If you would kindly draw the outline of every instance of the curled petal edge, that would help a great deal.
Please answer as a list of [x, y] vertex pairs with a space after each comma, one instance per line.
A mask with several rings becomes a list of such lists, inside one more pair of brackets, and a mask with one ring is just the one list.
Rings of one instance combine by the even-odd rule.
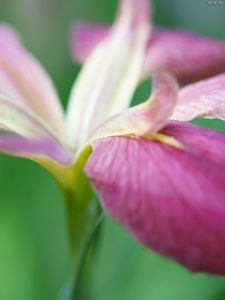
[[185, 121], [190, 121], [194, 119], [199, 117], [204, 118], [214, 119], [214, 118], [218, 119], [225, 120], [225, 74], [221, 74], [216, 76], [209, 79], [203, 80], [193, 84], [191, 84], [181, 89], [178, 96], [178, 101], [173, 114], [171, 117], [172, 120]]

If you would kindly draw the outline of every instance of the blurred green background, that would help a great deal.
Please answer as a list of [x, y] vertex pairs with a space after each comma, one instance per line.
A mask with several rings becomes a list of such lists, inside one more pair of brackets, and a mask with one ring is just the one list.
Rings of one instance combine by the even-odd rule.
[[[56, 300], [59, 291], [65, 282], [69, 265], [69, 250], [64, 203], [55, 183], [45, 170], [29, 161], [0, 155], [0, 300]], [[100, 245], [100, 252], [96, 258], [95, 287], [92, 292], [93, 300], [111, 300], [115, 299], [132, 300], [225, 300], [225, 278], [191, 274], [173, 262], [164, 259], [145, 249], [134, 241], [120, 226], [107, 218], [102, 234]], [[73, 22], [84, 20], [100, 22], [112, 22], [117, 4], [116, 0], [6, 0], [0, 0], [0, 17], [2, 21], [12, 24], [22, 35], [26, 45], [38, 58], [51, 74], [62, 100], [65, 106], [72, 83], [80, 67], [73, 64], [70, 58], [68, 39], [69, 30]], [[209, 6], [205, 0], [172, 0], [168, 1], [156, 0], [154, 4], [155, 10], [155, 22], [161, 25], [188, 29], [203, 34], [225, 40], [225, 6]], [[148, 84], [144, 84], [136, 93], [136, 99], [143, 99], [148, 93]], [[216, 122], [203, 123], [218, 129], [224, 129], [224, 124]]]

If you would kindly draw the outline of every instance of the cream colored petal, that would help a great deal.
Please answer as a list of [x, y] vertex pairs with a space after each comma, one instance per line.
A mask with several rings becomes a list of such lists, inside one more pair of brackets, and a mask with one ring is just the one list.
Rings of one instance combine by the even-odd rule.
[[28, 114], [28, 110], [24, 107], [13, 102], [7, 95], [0, 92], [0, 123], [4, 130], [7, 129], [7, 131], [11, 131], [16, 133], [24, 137], [28, 137], [31, 138], [36, 136], [43, 135], [45, 131], [42, 126], [32, 114], [30, 111]]
[[38, 116], [35, 112], [28, 108], [22, 103], [18, 103], [16, 99], [12, 99], [10, 96], [0, 91], [0, 131], [4, 133], [4, 132], [8, 132], [19, 135], [25, 138], [36, 138], [45, 136], [50, 137], [66, 147], [64, 141], [60, 137], [45, 120]]
[[18, 101], [23, 103], [46, 121], [59, 134], [63, 135], [64, 130], [63, 117], [63, 111], [55, 89], [48, 75], [38, 62], [22, 45], [20, 39], [13, 29], [8, 26], [1, 24], [0, 27], [0, 91], [6, 93]]
[[71, 179], [72, 175], [71, 174], [72, 170], [71, 167], [74, 155], [58, 138], [49, 126], [32, 111], [29, 110], [25, 105], [16, 103], [16, 101], [12, 101], [10, 97], [0, 92], [0, 152], [6, 153], [15, 156], [28, 158], [37, 162], [48, 170], [54, 175], [61, 185], [66, 187], [72, 184]]
[[140, 2], [131, 0], [126, 0], [122, 2], [116, 22], [108, 37], [98, 45], [86, 62], [72, 90], [67, 111], [67, 120], [66, 124], [68, 132], [68, 140], [76, 148], [86, 141], [90, 135], [90, 132], [102, 122], [108, 118], [128, 107], [140, 77], [145, 53], [145, 49], [149, 32], [149, 26], [147, 23], [148, 10], [146, 9], [148, 1], [142, 0]]

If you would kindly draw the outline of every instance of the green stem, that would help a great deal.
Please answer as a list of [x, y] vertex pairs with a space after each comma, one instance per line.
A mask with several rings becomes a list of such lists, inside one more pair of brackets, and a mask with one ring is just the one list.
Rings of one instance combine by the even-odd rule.
[[[87, 159], [92, 151], [92, 146], [85, 148], [80, 156], [75, 162], [69, 183], [67, 187], [62, 190], [64, 195], [68, 216], [68, 231], [70, 235], [72, 262], [73, 270], [70, 270], [70, 279], [72, 278], [73, 282], [70, 280], [70, 284], [64, 289], [71, 294], [70, 300], [81, 300], [88, 299], [84, 291], [87, 290], [87, 286], [83, 287], [83, 279], [84, 277], [86, 282], [89, 279], [93, 261], [92, 256], [94, 254], [92, 241], [97, 235], [98, 230], [102, 217], [100, 217], [99, 202], [93, 198], [93, 191], [87, 178], [83, 170], [86, 163]], [[69, 296], [67, 292], [64, 298]]]
[[64, 191], [64, 195], [66, 200], [66, 204], [68, 215], [68, 226], [70, 237], [71, 248], [72, 266], [70, 273], [70, 283], [68, 286], [68, 292], [63, 297], [70, 300], [85, 300], [89, 299], [88, 289], [92, 282], [91, 274], [93, 266], [93, 256], [95, 253], [93, 245], [93, 239], [96, 242], [99, 227], [103, 218], [102, 211], [97, 200], [92, 196], [87, 188], [85, 188], [83, 197], [82, 197], [73, 191]]
[[[71, 300], [88, 300], [89, 298], [88, 288], [88, 284], [87, 280], [91, 278], [86, 278], [85, 275], [89, 277], [90, 276], [89, 271], [90, 273], [90, 266], [93, 262], [92, 259], [93, 253], [90, 253], [91, 250], [93, 252], [92, 246], [94, 241], [97, 237], [98, 231], [102, 222], [104, 215], [102, 212], [97, 219], [96, 222], [91, 229], [85, 240], [81, 254], [79, 260], [76, 271], [73, 289], [72, 291]], [[90, 256], [92, 257], [88, 257], [88, 254], [92, 255]], [[84, 281], [85, 279], [85, 284], [84, 285]]]
[[76, 195], [71, 192], [67, 192], [66, 197], [66, 203], [68, 215], [68, 226], [70, 238], [71, 248], [71, 253], [74, 258], [80, 255], [80, 250], [82, 247], [87, 234], [92, 226], [98, 212], [98, 205], [93, 201], [91, 201], [91, 197], [92, 196], [88, 195], [89, 200], [82, 203], [78, 201]]

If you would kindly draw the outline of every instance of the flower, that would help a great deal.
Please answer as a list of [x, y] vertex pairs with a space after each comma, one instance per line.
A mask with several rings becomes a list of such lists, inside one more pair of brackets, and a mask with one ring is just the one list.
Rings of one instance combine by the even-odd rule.
[[[11, 27], [1, 24], [0, 30], [0, 151], [34, 160], [49, 170], [54, 176], [69, 199], [75, 203], [75, 212], [71, 213], [72, 227], [72, 235], [76, 231], [75, 243], [83, 233], [83, 229], [89, 222], [88, 207], [82, 204], [90, 200], [90, 186], [83, 172], [84, 165], [88, 177], [99, 194], [105, 210], [136, 236], [143, 244], [175, 259], [192, 269], [224, 274], [223, 243], [224, 179], [224, 134], [197, 127], [183, 122], [188, 121], [198, 116], [224, 119], [224, 84], [225, 80], [223, 75], [185, 87], [178, 92], [178, 86], [171, 75], [164, 74], [156, 76], [152, 98], [141, 105], [125, 110], [129, 105], [136, 87], [141, 77], [150, 29], [148, 22], [148, 0], [123, 0], [113, 28], [104, 40], [92, 51], [72, 89], [66, 114], [62, 110], [57, 94], [49, 77], [33, 56], [24, 49], [18, 36]], [[215, 48], [219, 49], [224, 46], [215, 42]], [[212, 59], [211, 67], [217, 64], [217, 59]], [[68, 206], [69, 214], [72, 206], [69, 201]], [[190, 66], [194, 63], [190, 57]]]
[[215, 131], [187, 123], [196, 117], [215, 118], [225, 120], [225, 74], [201, 81], [187, 86], [179, 90], [175, 81], [170, 75], [164, 74], [156, 76], [153, 86], [153, 94], [147, 102], [131, 108], [110, 119], [99, 127], [93, 136], [92, 144], [94, 149], [85, 167], [86, 172], [101, 200], [104, 210], [114, 219], [124, 226], [136, 239], [149, 248], [163, 255], [174, 259], [193, 271], [201, 271], [218, 274], [225, 274], [225, 261], [224, 257], [225, 243], [225, 133]]
[[[48, 169], [64, 189], [74, 189], [76, 157], [79, 148], [88, 141], [94, 129], [107, 119], [129, 107], [135, 89], [141, 77], [149, 35], [152, 31], [149, 25], [149, 17], [151, 9], [147, 0], [136, 1], [132, 0], [122, 0], [114, 24], [107, 36], [91, 53], [73, 86], [65, 115], [63, 111], [56, 91], [50, 78], [34, 57], [24, 48], [18, 35], [12, 28], [4, 24], [0, 24], [0, 127], [1, 131], [0, 140], [0, 151], [14, 155], [26, 157], [36, 161]], [[224, 49], [222, 43], [214, 42], [215, 48]], [[83, 46], [82, 39], [80, 45]], [[216, 61], [212, 59], [216, 66]]]
[[[149, 14], [149, 35], [146, 50], [145, 62], [143, 66], [141, 79], [158, 72], [166, 71], [172, 74], [178, 79], [180, 84], [187, 84], [202, 79], [210, 77], [225, 71], [225, 43], [206, 37], [205, 37], [182, 30], [170, 30], [163, 28], [153, 28], [152, 21], [152, 8]], [[111, 27], [107, 25], [103, 25], [86, 23], [80, 23], [74, 25], [71, 32], [72, 55], [75, 61], [83, 63], [98, 43], [105, 39], [111, 33]], [[138, 1], [142, 5], [144, 10], [148, 1]], [[123, 11], [123, 4], [127, 1], [123, 1], [118, 11]]]

